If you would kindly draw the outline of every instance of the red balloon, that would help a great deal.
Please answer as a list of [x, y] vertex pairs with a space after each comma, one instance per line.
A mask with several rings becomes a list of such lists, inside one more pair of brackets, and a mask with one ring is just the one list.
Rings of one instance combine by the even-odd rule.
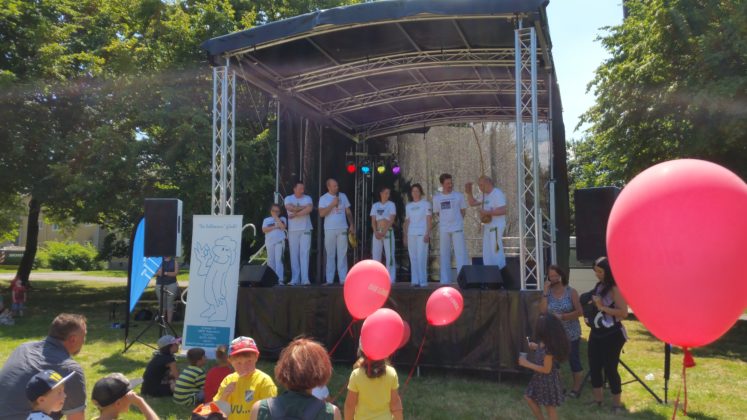
[[441, 287], [433, 292], [429, 298], [426, 305], [426, 315], [428, 323], [435, 326], [444, 326], [452, 323], [461, 315], [464, 305], [463, 298], [459, 291], [451, 287]]
[[607, 247], [612, 271], [619, 288], [640, 321], [657, 337], [663, 341], [685, 347], [703, 346], [719, 338], [734, 324], [747, 304], [747, 283], [742, 265], [747, 244], [747, 186], [737, 175], [722, 167], [706, 161], [685, 159], [670, 161], [651, 167], [634, 178], [619, 195], [610, 214], [607, 231]]
[[400, 316], [393, 310], [386, 308], [382, 308], [377, 310], [364, 321], [361, 331], [361, 347], [366, 356], [372, 360], [384, 360], [397, 350], [404, 332], [404, 324]]
[[364, 319], [382, 306], [389, 296], [391, 285], [388, 269], [381, 263], [373, 260], [362, 260], [353, 266], [347, 275], [344, 285], [344, 299], [348, 310], [355, 319]]
[[398, 349], [400, 349], [406, 345], [410, 338], [411, 334], [411, 330], [410, 326], [408, 322], [403, 320], [404, 327], [401, 341], [398, 347]]

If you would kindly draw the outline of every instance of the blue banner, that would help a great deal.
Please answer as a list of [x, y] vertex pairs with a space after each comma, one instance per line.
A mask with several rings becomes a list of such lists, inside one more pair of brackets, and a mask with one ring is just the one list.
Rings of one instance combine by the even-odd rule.
[[144, 244], [145, 218], [142, 218], [139, 223], [134, 236], [132, 247], [132, 260], [130, 276], [130, 288], [129, 311], [132, 312], [151, 279], [160, 267], [162, 262], [162, 257], [145, 257], [144, 252]]

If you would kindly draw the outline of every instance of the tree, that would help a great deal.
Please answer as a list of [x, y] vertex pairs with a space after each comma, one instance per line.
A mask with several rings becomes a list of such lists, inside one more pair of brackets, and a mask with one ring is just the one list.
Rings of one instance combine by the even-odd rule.
[[728, 167], [744, 178], [747, 174], [747, 45], [747, 2], [736, 0], [631, 0], [626, 2], [630, 13], [622, 24], [608, 29], [608, 34], [599, 39], [612, 56], [596, 70], [596, 76], [588, 87], [597, 95], [596, 103], [583, 116], [579, 125], [589, 123], [587, 137], [572, 146], [571, 175], [579, 186], [622, 184], [649, 166], [669, 159], [690, 157], [710, 160]]

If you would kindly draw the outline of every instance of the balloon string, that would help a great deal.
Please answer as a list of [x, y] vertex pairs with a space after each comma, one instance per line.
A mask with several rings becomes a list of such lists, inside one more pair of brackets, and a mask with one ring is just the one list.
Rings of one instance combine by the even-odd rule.
[[348, 381], [346, 381], [343, 385], [338, 391], [335, 395], [329, 402], [332, 404], [336, 403], [335, 402], [342, 394], [347, 387], [348, 385]]
[[421, 341], [417, 355], [414, 363], [409, 373], [405, 383], [401, 394], [404, 395], [407, 389], [407, 387], [419, 362], [420, 357], [422, 353], [423, 347], [427, 337], [428, 325], [426, 324], [422, 341]]
[[684, 353], [683, 357], [682, 376], [682, 388], [678, 392], [677, 397], [674, 404], [674, 410], [672, 420], [676, 419], [677, 412], [679, 407], [680, 391], [684, 392], [683, 409], [683, 414], [687, 417], [687, 403], [688, 405], [687, 389], [686, 372], [687, 368], [695, 367], [695, 363], [692, 355], [690, 351], [687, 347], [683, 348]]
[[349, 331], [350, 331], [352, 337], [352, 326], [356, 321], [354, 318], [349, 324], [338, 340], [332, 348], [329, 353], [329, 357], [331, 358], [333, 354], [334, 354], [338, 347]]

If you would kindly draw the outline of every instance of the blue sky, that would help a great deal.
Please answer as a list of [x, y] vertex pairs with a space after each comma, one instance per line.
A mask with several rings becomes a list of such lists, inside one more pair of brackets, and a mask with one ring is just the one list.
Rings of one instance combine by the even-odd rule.
[[553, 43], [553, 54], [563, 107], [563, 117], [566, 129], [566, 140], [582, 138], [582, 134], [578, 131], [574, 132], [579, 116], [595, 103], [593, 93], [586, 93], [586, 86], [593, 78], [595, 69], [608, 56], [599, 42], [595, 40], [597, 36], [604, 33], [600, 28], [620, 24], [623, 18], [621, 0], [551, 0], [547, 9], [551, 39]]

